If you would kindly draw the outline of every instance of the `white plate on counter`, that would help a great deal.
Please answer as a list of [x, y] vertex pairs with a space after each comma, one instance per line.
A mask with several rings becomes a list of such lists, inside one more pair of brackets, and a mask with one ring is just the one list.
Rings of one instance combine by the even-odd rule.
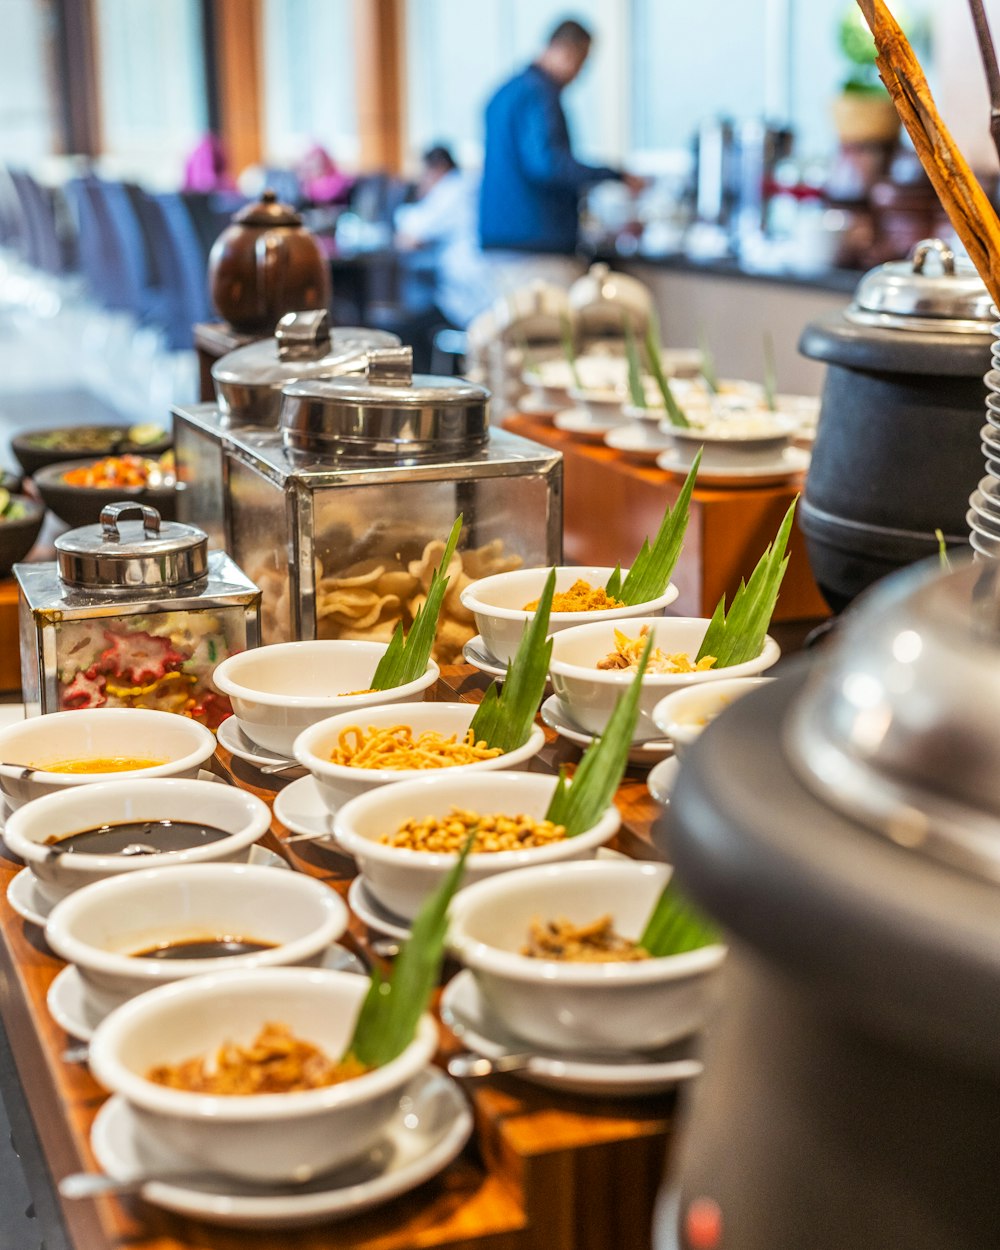
[[347, 903], [352, 911], [369, 929], [398, 941], [407, 941], [411, 935], [411, 930], [407, 921], [386, 908], [375, 897], [364, 880], [363, 875], [359, 874], [352, 880], [347, 893]]
[[7, 900], [12, 909], [27, 922], [43, 927], [55, 904], [44, 891], [38, 879], [30, 868], [25, 867], [10, 880], [6, 894]]
[[334, 844], [333, 829], [334, 816], [321, 796], [316, 780], [310, 773], [283, 788], [275, 797], [273, 811], [279, 822], [292, 833], [313, 839], [320, 844]]
[[[238, 1228], [291, 1228], [345, 1218], [379, 1206], [436, 1175], [457, 1156], [471, 1135], [473, 1123], [469, 1106], [455, 1082], [432, 1067], [413, 1079], [383, 1137], [361, 1161], [297, 1187], [230, 1184], [207, 1176], [203, 1185], [172, 1183], [166, 1180], [151, 1181], [142, 1189], [142, 1197], [153, 1205], [215, 1224]], [[116, 1094], [101, 1108], [92, 1127], [91, 1142], [100, 1169], [122, 1181], [137, 1175], [189, 1170], [191, 1165], [142, 1128], [126, 1102]]]
[[[809, 452], [796, 446], [788, 446], [773, 458], [758, 457], [745, 466], [728, 466], [718, 469], [711, 469], [701, 465], [697, 478], [698, 482], [710, 485], [764, 485], [782, 483], [794, 477], [805, 474], [809, 468], [811, 457]], [[671, 474], [686, 477], [694, 460], [674, 449], [670, 449], [657, 457], [657, 466]]]
[[[75, 965], [66, 965], [52, 982], [46, 997], [47, 1008], [54, 1021], [73, 1037], [86, 1042], [90, 1041], [94, 1031], [107, 1015], [109, 1011], [93, 997]], [[327, 951], [320, 966], [326, 969], [367, 975], [367, 968], [355, 954], [342, 945], [335, 943]]]
[[621, 427], [628, 420], [623, 417], [617, 419], [603, 420], [594, 419], [587, 410], [581, 408], [565, 409], [555, 415], [553, 423], [557, 429], [596, 442], [603, 443], [605, 435], [613, 429]]
[[488, 675], [501, 680], [506, 679], [507, 665], [503, 663], [489, 651], [480, 635], [476, 635], [463, 645], [463, 659], [471, 666]]
[[[535, 1054], [528, 1067], [516, 1075], [540, 1085], [591, 1096], [639, 1096], [667, 1091], [702, 1074], [702, 1062], [695, 1056], [696, 1039], [689, 1038], [639, 1060], [630, 1059], [598, 1061], [541, 1052]], [[473, 973], [466, 969], [456, 975], [443, 991], [440, 1006], [441, 1019], [471, 1051], [493, 1060], [507, 1053], [534, 1052], [538, 1049], [510, 1032], [484, 1002]]]
[[219, 745], [236, 757], [259, 768], [266, 766], [277, 767], [290, 764], [288, 772], [281, 773], [280, 777], [289, 777], [294, 775], [295, 771], [306, 771], [295, 768], [296, 762], [292, 757], [284, 756], [259, 746], [243, 732], [235, 716], [231, 716], [221, 723], [216, 731], [216, 735]]
[[[555, 731], [558, 735], [584, 748], [594, 741], [594, 736], [583, 729], [571, 718], [559, 697], [553, 694], [542, 703], [540, 710], [540, 716], [544, 724]], [[655, 739], [651, 741], [633, 744], [629, 751], [628, 759], [631, 764], [649, 766], [673, 753], [673, 743], [666, 739]]]

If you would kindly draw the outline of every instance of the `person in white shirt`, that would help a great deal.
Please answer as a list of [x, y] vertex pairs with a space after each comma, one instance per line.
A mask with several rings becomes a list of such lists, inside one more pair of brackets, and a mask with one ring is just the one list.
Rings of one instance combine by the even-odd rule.
[[423, 157], [424, 170], [417, 187], [415, 200], [398, 208], [395, 215], [396, 245], [399, 249], [434, 248], [436, 256], [435, 302], [443, 315], [454, 326], [463, 328], [492, 302], [495, 295], [491, 276], [481, 257], [477, 239], [478, 183], [463, 173], [446, 147], [438, 145], [428, 150]]

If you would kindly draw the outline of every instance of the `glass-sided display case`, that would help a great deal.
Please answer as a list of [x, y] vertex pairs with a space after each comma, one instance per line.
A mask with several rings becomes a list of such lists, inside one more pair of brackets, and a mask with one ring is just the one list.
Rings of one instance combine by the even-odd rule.
[[[558, 453], [488, 425], [488, 391], [456, 380], [404, 376], [388, 381], [372, 376], [296, 383], [286, 387], [281, 430], [229, 428], [215, 406], [203, 405], [175, 410], [175, 444], [180, 476], [194, 486], [183, 496], [184, 519], [214, 531], [221, 522], [228, 552], [262, 589], [262, 641], [331, 637], [388, 640], [399, 620], [407, 627], [422, 599], [455, 517], [460, 513], [465, 521], [439, 628], [436, 653], [441, 662], [453, 662], [476, 630], [472, 616], [459, 603], [459, 592], [470, 580], [515, 567], [557, 563], [561, 560], [562, 460]], [[221, 486], [222, 516], [198, 514], [220, 491], [203, 490], [194, 478], [214, 462]], [[405, 409], [407, 427], [388, 436], [388, 413]], [[422, 427], [413, 410], [416, 405], [430, 424]]]

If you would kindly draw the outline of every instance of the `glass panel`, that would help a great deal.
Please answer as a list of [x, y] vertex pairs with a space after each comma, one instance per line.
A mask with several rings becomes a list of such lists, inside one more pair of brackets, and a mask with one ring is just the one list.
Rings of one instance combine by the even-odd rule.
[[104, 151], [136, 174], [156, 184], [176, 185], [184, 159], [207, 129], [202, 33], [199, 0], [97, 0], [96, 11], [100, 52], [99, 63]]
[[45, 41], [46, 16], [44, 6], [24, 0], [0, 4], [3, 33], [0, 44], [0, 159], [16, 164], [32, 162], [52, 151], [53, 144], [53, 120], [49, 96]]
[[216, 665], [232, 653], [246, 649], [246, 612], [242, 605], [194, 610], [131, 613], [57, 622], [52, 627], [55, 639], [59, 710], [98, 707], [142, 707], [190, 716], [214, 728], [232, 711], [228, 698], [215, 692], [210, 680]]
[[338, 165], [352, 166], [359, 156], [355, 80], [353, 0], [264, 0], [265, 142], [268, 162], [277, 164], [297, 161], [313, 143], [323, 145]]
[[290, 546], [287, 528], [285, 495], [283, 489], [231, 456], [228, 461], [233, 560], [262, 591], [261, 642], [266, 643], [289, 641], [296, 636], [290, 596], [289, 556]]

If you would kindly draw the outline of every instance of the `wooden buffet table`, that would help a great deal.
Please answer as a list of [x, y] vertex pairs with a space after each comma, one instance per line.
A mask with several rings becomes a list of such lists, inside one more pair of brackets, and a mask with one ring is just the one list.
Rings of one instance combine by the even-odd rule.
[[[135, 1199], [102, 1199], [61, 1204], [68, 1235], [75, 1250], [238, 1250], [413, 1250], [419, 1246], [459, 1250], [640, 1250], [649, 1244], [653, 1204], [669, 1148], [676, 1096], [669, 1094], [633, 1099], [589, 1098], [555, 1092], [506, 1076], [465, 1083], [475, 1111], [475, 1135], [463, 1154], [435, 1179], [378, 1209], [343, 1221], [298, 1231], [256, 1232], [221, 1228], [175, 1216]], [[63, 964], [46, 947], [43, 935], [9, 908], [5, 888], [22, 865], [0, 848], [0, 1013], [52, 1178], [96, 1166], [89, 1145], [90, 1125], [106, 1097], [84, 1066], [63, 1062], [62, 1053], [73, 1041], [48, 1015], [44, 995]], [[659, 858], [654, 842], [662, 844], [667, 833], [662, 810], [647, 793], [644, 770], [629, 770], [617, 797], [625, 822], [612, 846], [636, 858]], [[285, 830], [275, 821], [264, 841], [297, 869], [324, 880], [344, 895], [354, 873], [353, 861], [309, 842], [284, 845]], [[272, 801], [283, 784], [219, 750], [215, 769], [226, 779]], [[446, 671], [431, 697], [478, 699], [486, 683], [475, 670], [459, 667]], [[546, 772], [579, 758], [579, 749], [547, 732], [547, 745], [531, 767]], [[347, 941], [368, 955], [368, 933], [353, 916]], [[442, 1059], [462, 1047], [442, 1028]]]
[[[624, 454], [557, 429], [549, 420], [517, 414], [505, 419], [504, 428], [561, 452], [564, 459], [564, 556], [567, 563], [613, 566], [639, 549], [645, 537], [655, 535], [667, 504], [674, 505], [683, 480], [656, 467], [635, 463]], [[723, 592], [731, 599], [742, 578], [748, 578], [765, 547], [773, 538], [788, 507], [803, 486], [801, 479], [777, 486], [694, 489], [684, 547], [672, 578], [680, 593], [669, 611], [677, 615], [711, 616]], [[811, 574], [801, 530], [796, 525], [789, 546], [790, 560], [774, 619], [778, 621], [814, 620], [830, 615]]]

